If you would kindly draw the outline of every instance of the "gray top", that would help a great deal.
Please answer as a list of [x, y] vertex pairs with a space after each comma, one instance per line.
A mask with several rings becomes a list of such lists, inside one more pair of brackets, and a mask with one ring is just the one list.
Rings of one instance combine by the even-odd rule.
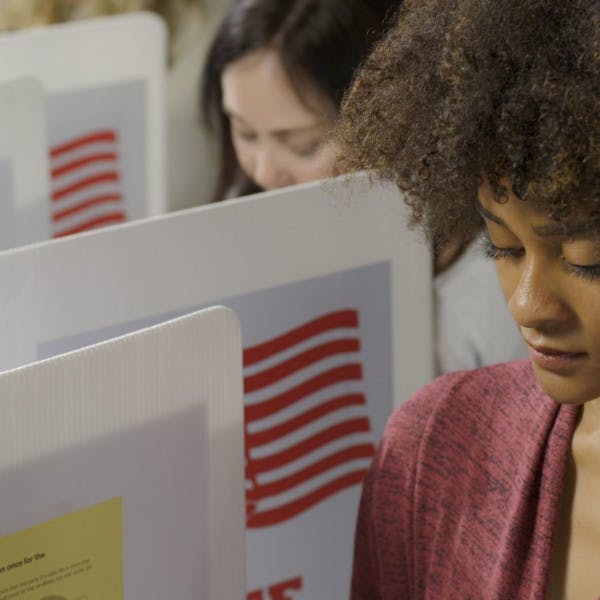
[[434, 293], [436, 328], [436, 367], [438, 374], [459, 370], [475, 368], [527, 357], [527, 349], [509, 312], [498, 281], [493, 261], [484, 255], [480, 240], [475, 240], [458, 260], [434, 279]]

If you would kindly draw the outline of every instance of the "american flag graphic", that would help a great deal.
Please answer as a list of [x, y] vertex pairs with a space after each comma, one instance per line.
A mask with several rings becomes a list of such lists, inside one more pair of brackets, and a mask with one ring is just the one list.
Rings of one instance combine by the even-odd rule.
[[374, 452], [370, 421], [368, 417], [364, 390], [358, 310], [343, 309], [320, 316], [278, 336], [244, 350], [246, 497], [247, 528], [259, 528], [275, 525], [298, 515], [342, 490], [361, 483]]
[[119, 139], [116, 131], [112, 129], [103, 129], [79, 134], [54, 145], [50, 148], [51, 188], [51, 229], [53, 237], [60, 237], [127, 220], [123, 196], [119, 157]]

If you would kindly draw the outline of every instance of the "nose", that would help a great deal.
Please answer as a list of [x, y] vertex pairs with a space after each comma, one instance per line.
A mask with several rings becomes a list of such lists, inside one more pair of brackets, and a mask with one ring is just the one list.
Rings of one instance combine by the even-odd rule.
[[282, 187], [293, 184], [293, 181], [281, 164], [273, 150], [269, 149], [264, 149], [257, 154], [254, 168], [253, 177], [254, 181], [262, 188], [266, 190], [276, 189]]
[[562, 333], [573, 324], [574, 315], [559, 286], [553, 277], [551, 269], [541, 260], [534, 257], [523, 259], [522, 267], [516, 276], [517, 282], [508, 299], [508, 307], [517, 325], [521, 328], [532, 329], [544, 334]]

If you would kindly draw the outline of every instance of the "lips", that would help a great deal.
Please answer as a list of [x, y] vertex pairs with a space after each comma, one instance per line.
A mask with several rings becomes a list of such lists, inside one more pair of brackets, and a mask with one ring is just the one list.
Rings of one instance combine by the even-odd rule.
[[540, 346], [536, 346], [532, 344], [528, 345], [536, 352], [544, 355], [551, 356], [561, 356], [559, 355], [567, 356], [579, 356], [586, 353], [582, 352], [574, 352], [556, 349]]
[[587, 356], [587, 352], [575, 352], [535, 345], [528, 342], [530, 356], [533, 362], [540, 367], [552, 371], [566, 371], [575, 367], [583, 359]]

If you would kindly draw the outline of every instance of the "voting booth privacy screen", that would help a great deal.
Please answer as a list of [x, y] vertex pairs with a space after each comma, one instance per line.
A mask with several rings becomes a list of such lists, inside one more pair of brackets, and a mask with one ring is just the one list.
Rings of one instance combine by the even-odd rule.
[[[43, 197], [32, 195], [27, 198], [13, 195], [14, 220], [5, 222], [0, 232], [15, 230], [15, 222], [22, 228], [30, 223], [30, 229], [17, 230], [16, 240], [0, 239], [1, 248], [70, 234], [163, 212], [166, 208], [164, 152], [164, 73], [166, 61], [166, 36], [164, 24], [157, 16], [147, 12], [50, 26], [39, 29], [0, 34], [0, 77], [23, 76], [35, 78], [43, 92], [45, 121], [36, 123], [45, 141], [47, 194]], [[31, 137], [21, 136], [12, 140], [13, 152], [37, 154], [42, 146], [33, 144]], [[23, 202], [27, 203], [29, 219], [18, 221], [18, 214], [23, 211]], [[0, 130], [0, 145], [4, 141]]]
[[250, 600], [286, 594], [294, 598], [343, 598], [349, 591], [354, 528], [361, 483], [386, 420], [395, 405], [433, 377], [430, 257], [425, 243], [406, 227], [407, 211], [397, 190], [357, 177], [285, 189], [8, 252], [0, 256], [0, 366], [7, 368], [68, 351], [219, 302], [234, 310], [241, 321], [243, 342], [247, 591]]
[[46, 112], [44, 92], [38, 80], [25, 76], [5, 77], [0, 76], [0, 176], [0, 250], [49, 238], [50, 208], [48, 200], [50, 195], [48, 149], [46, 122]]
[[0, 374], [0, 393], [3, 417], [0, 421], [0, 599], [38, 600], [45, 598], [104, 600], [176, 598], [180, 600], [244, 598], [243, 431], [240, 324], [232, 312], [221, 307], [206, 310], [118, 339]]

